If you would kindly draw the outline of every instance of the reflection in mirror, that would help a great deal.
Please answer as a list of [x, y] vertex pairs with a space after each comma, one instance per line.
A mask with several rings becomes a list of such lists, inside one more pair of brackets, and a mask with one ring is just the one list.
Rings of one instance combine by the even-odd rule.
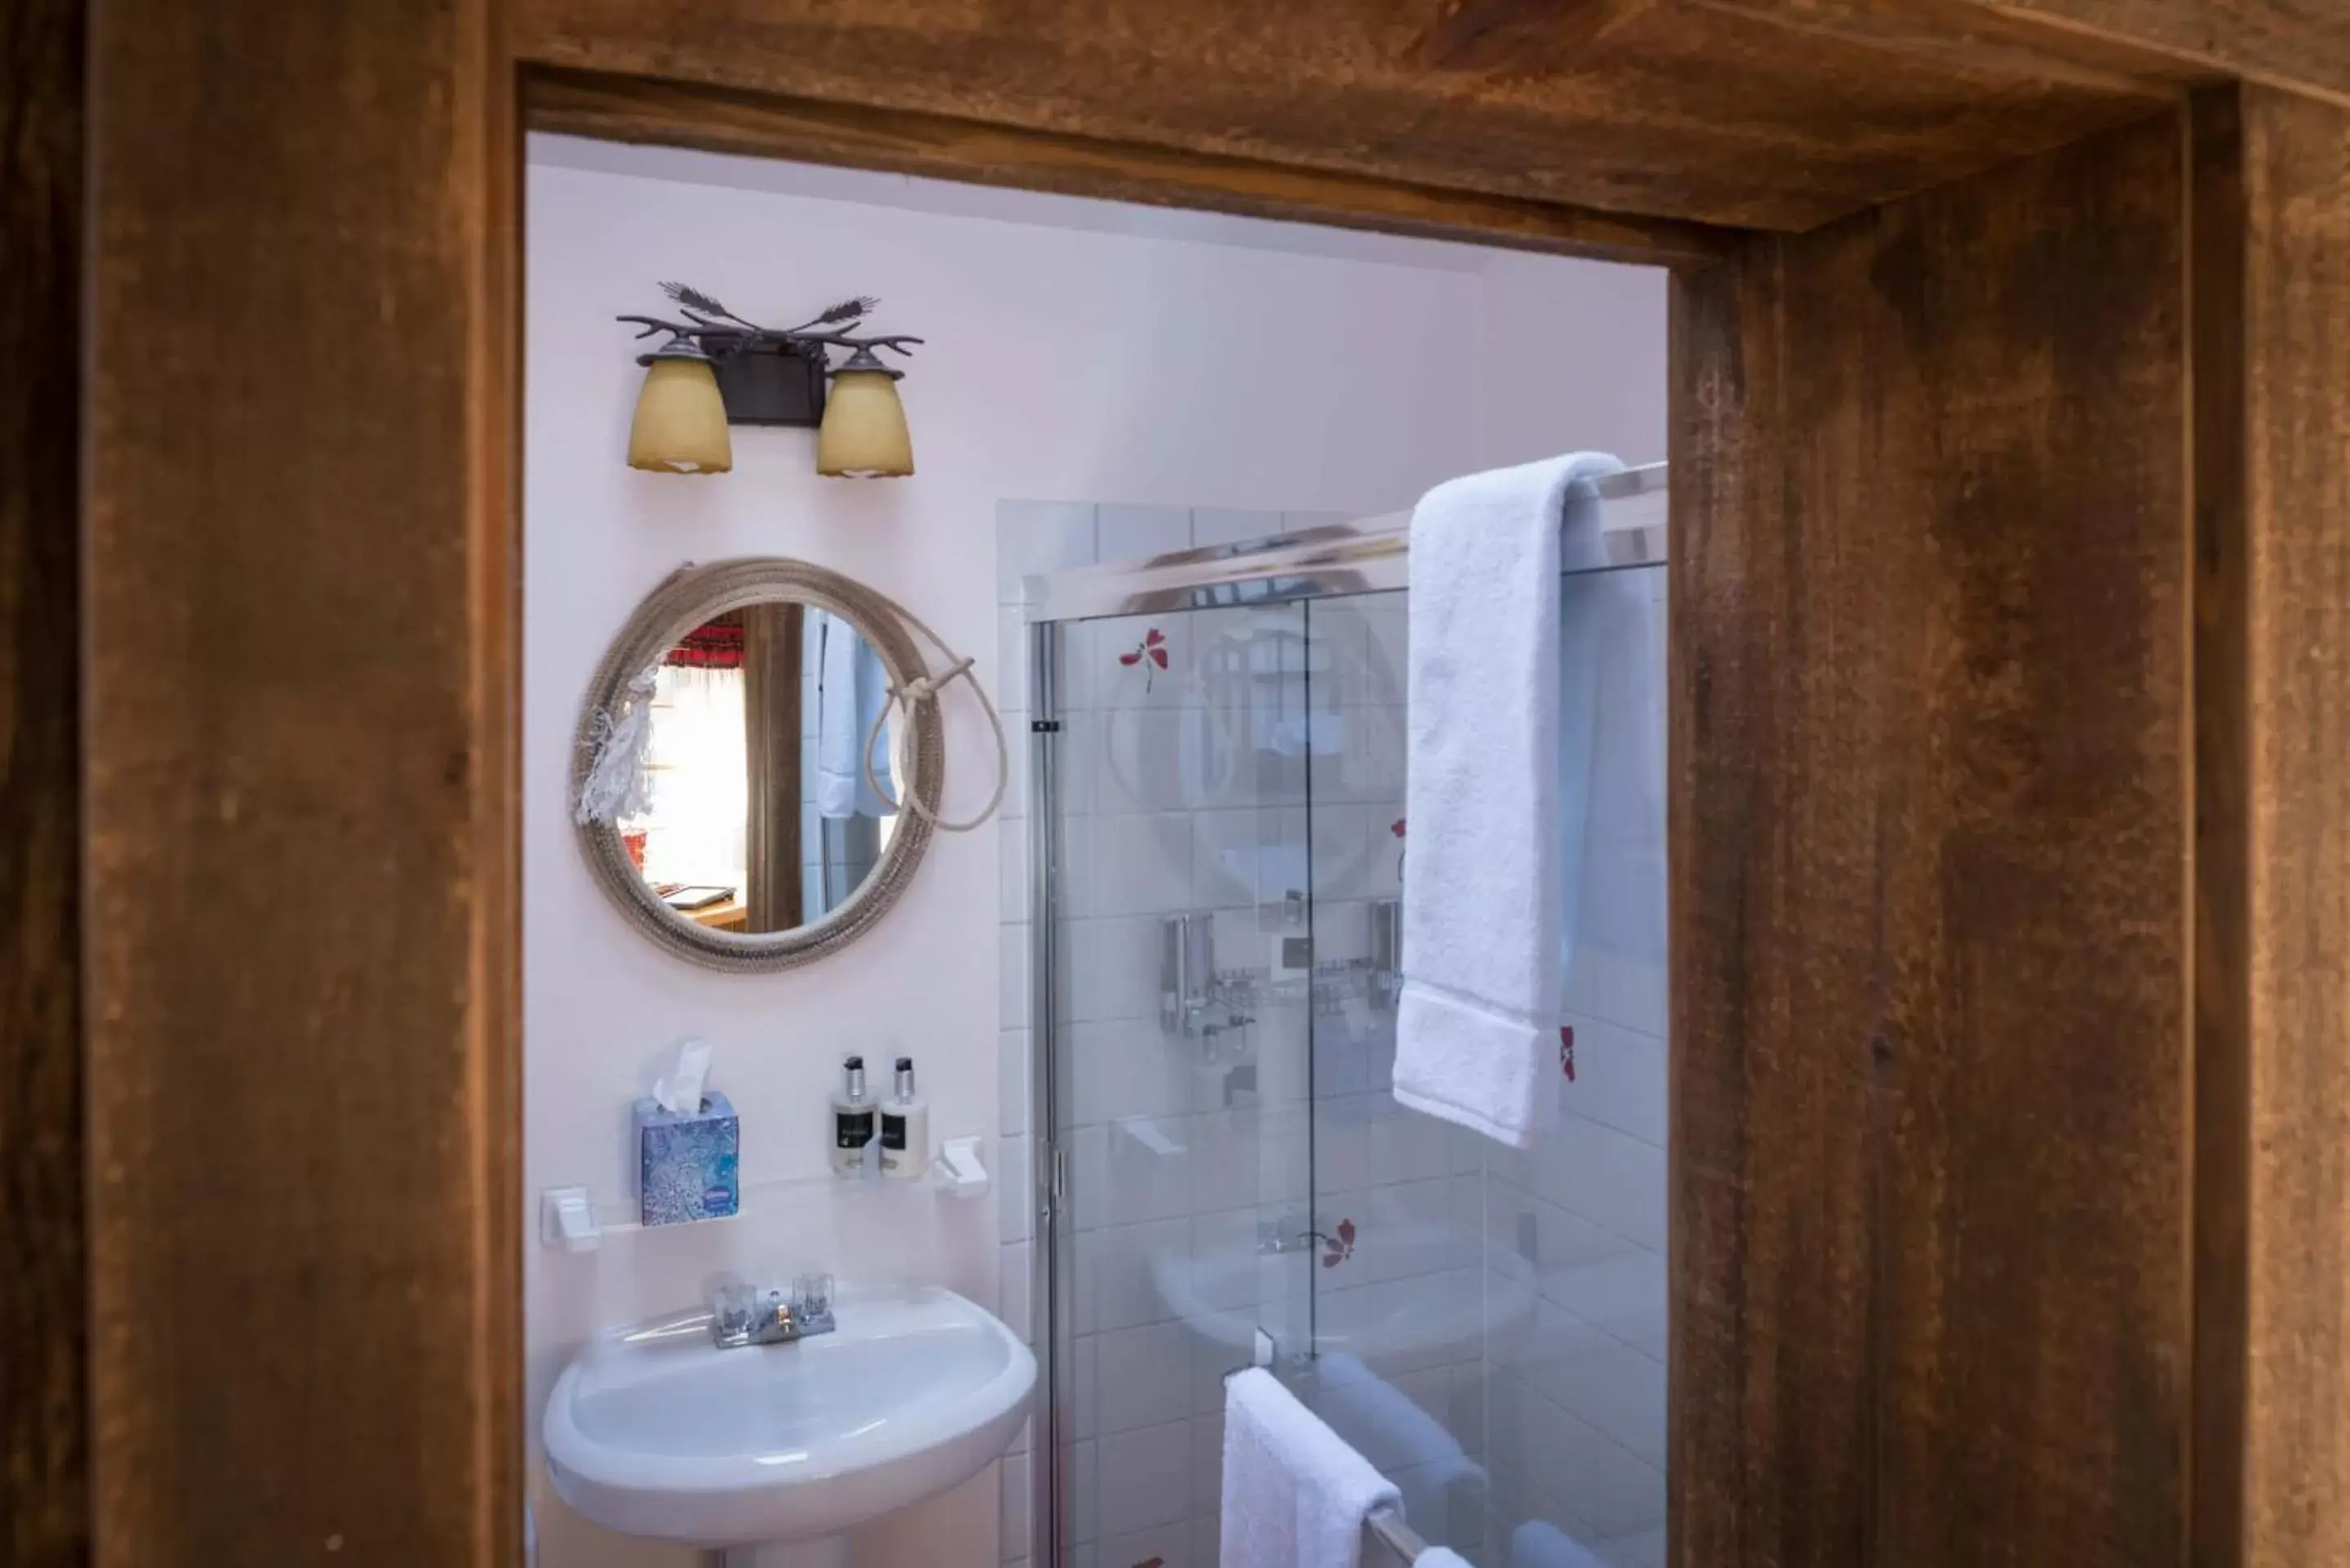
[[893, 803], [900, 794], [885, 668], [870, 642], [840, 616], [794, 599], [754, 603], [712, 618], [667, 648], [655, 672], [646, 756], [646, 806], [618, 824], [629, 860], [651, 891], [681, 918], [714, 929], [750, 934], [784, 932], [815, 922], [847, 901], [879, 865], [898, 821]]

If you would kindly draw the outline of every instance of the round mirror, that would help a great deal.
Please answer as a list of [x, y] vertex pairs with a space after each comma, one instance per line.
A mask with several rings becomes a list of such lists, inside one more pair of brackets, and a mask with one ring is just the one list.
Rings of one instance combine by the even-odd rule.
[[642, 929], [683, 956], [717, 969], [774, 971], [813, 961], [859, 935], [896, 901], [932, 832], [929, 816], [900, 805], [910, 793], [935, 812], [942, 782], [943, 742], [935, 703], [920, 703], [910, 718], [889, 695], [926, 671], [916, 645], [883, 602], [840, 575], [789, 559], [762, 558], [685, 567], [655, 589], [623, 628], [592, 681], [579, 722], [571, 782], [573, 814], [583, 848], [607, 891]]

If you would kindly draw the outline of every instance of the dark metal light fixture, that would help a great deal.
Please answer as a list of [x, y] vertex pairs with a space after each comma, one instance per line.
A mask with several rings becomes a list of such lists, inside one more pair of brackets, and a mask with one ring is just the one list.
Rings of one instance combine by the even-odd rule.
[[[712, 296], [681, 284], [667, 281], [660, 286], [680, 306], [682, 321], [628, 314], [618, 319], [641, 325], [640, 337], [667, 331], [670, 341], [638, 360], [648, 369], [630, 438], [629, 466], [666, 472], [723, 472], [731, 467], [730, 423], [819, 427], [819, 472], [857, 477], [898, 476], [913, 472], [910, 441], [894, 384], [903, 373], [884, 365], [874, 350], [887, 349], [905, 357], [921, 338], [906, 335], [858, 336], [853, 330], [878, 302], [867, 296], [846, 301], [794, 328], [764, 328], [732, 313]], [[829, 349], [837, 346], [850, 356], [836, 371], [829, 368]]]

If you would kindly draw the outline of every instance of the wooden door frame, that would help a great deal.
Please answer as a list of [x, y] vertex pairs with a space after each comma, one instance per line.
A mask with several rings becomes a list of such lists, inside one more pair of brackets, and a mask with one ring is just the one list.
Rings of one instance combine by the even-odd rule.
[[[26, 1561], [164, 1565], [351, 1552], [350, 1562], [512, 1563], [523, 1491], [517, 775], [521, 132], [533, 126], [1692, 268], [1725, 254], [1734, 232], [900, 111], [855, 100], [822, 104], [546, 65], [513, 43], [506, 0], [457, 0], [432, 18], [252, 0], [211, 8], [114, 0], [93, 26], [92, 195], [83, 609], [90, 722], [78, 793], [56, 767], [32, 784], [27, 831], [52, 846], [88, 808], [86, 941], [64, 961], [86, 997], [87, 1123], [57, 1020], [11, 1039], [16, 1063], [45, 1075], [32, 1096], [0, 1103], [0, 1128], [80, 1123], [88, 1138], [10, 1140], [11, 1194], [47, 1190], [59, 1168], [88, 1169], [88, 1216], [54, 1217], [57, 1279], [75, 1274], [70, 1242], [88, 1239], [88, 1345], [78, 1343], [71, 1289], [16, 1318], [63, 1359], [43, 1392], [0, 1381], [10, 1433], [49, 1432], [50, 1469], [11, 1468], [3, 1503], [44, 1502]], [[338, 1012], [374, 986], [367, 933], [243, 907], [244, 961], [284, 989], [277, 999], [241, 993], [226, 954], [163, 922], [216, 909], [223, 864], [204, 836], [241, 842], [260, 813], [312, 817], [341, 798], [384, 803], [386, 756], [277, 750], [174, 718], [230, 711], [237, 625], [265, 600], [229, 574], [252, 568], [279, 529], [290, 588], [332, 597], [353, 571], [414, 600], [400, 722], [435, 762], [398, 781], [423, 802], [411, 869], [379, 821], [328, 826], [368, 858], [383, 947], [423, 981], [390, 990], [390, 1012]], [[265, 390], [290, 348], [368, 337], [372, 312], [400, 323], [414, 363], [352, 366], [335, 395], [348, 403], [388, 393], [376, 439], [408, 460], [412, 551], [334, 557], [291, 536], [373, 501], [346, 494], [357, 429]], [[2239, 57], [2214, 58], [2196, 0], [1852, 0], [1847, 9], [1943, 26], [1967, 8], [2156, 43], [2172, 54], [2273, 78], [2304, 60], [2328, 96], [2350, 85], [2340, 39], [2255, 26]], [[440, 1494], [412, 1496], [399, 1478], [303, 1488], [304, 1476], [224, 1470], [227, 1459], [375, 1440], [429, 1444]], [[307, 278], [347, 317], [339, 327], [257, 300], [231, 263], [254, 245], [313, 247], [274, 283]], [[224, 116], [252, 161], [159, 225], [192, 171], [171, 143]], [[342, 278], [351, 191], [384, 163], [408, 182], [379, 192], [363, 277]], [[288, 425], [266, 433], [209, 419], [192, 445], [166, 424], [243, 397]], [[239, 1383], [205, 1338], [241, 1330], [272, 1342]], [[188, 1054], [191, 1017], [252, 1027], [246, 1049]], [[305, 907], [293, 860], [253, 863], [256, 888]], [[54, 501], [6, 514], [16, 551], [57, 522]], [[281, 1139], [267, 1160], [220, 1146], [224, 1127]], [[57, 1413], [53, 1388], [88, 1379], [88, 1423]], [[261, 1208], [274, 1163], [315, 1189]], [[21, 713], [56, 671], [18, 666], [13, 693]], [[288, 678], [293, 716], [315, 715], [322, 690]], [[283, 520], [255, 521], [239, 467]], [[2230, 0], [2241, 16], [2291, 19], [2267, 0]], [[238, 102], [173, 90], [175, 71]], [[222, 1397], [250, 1406], [218, 1434]], [[49, 431], [7, 437], [55, 454]], [[44, 622], [15, 607], [19, 644]], [[20, 985], [42, 961], [20, 942]], [[271, 1000], [307, 1011], [274, 1026]], [[348, 120], [344, 146], [312, 132]]]

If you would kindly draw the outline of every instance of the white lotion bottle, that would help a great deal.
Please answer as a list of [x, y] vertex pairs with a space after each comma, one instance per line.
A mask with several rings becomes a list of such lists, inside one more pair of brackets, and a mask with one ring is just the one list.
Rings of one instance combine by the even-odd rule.
[[862, 1174], [866, 1164], [866, 1147], [875, 1137], [876, 1107], [867, 1086], [864, 1061], [859, 1054], [845, 1058], [842, 1082], [832, 1096], [832, 1167], [837, 1176], [855, 1178]]
[[896, 1059], [893, 1091], [880, 1108], [879, 1155], [883, 1176], [899, 1179], [918, 1179], [925, 1174], [930, 1156], [927, 1102], [917, 1093], [912, 1057], [903, 1055]]

